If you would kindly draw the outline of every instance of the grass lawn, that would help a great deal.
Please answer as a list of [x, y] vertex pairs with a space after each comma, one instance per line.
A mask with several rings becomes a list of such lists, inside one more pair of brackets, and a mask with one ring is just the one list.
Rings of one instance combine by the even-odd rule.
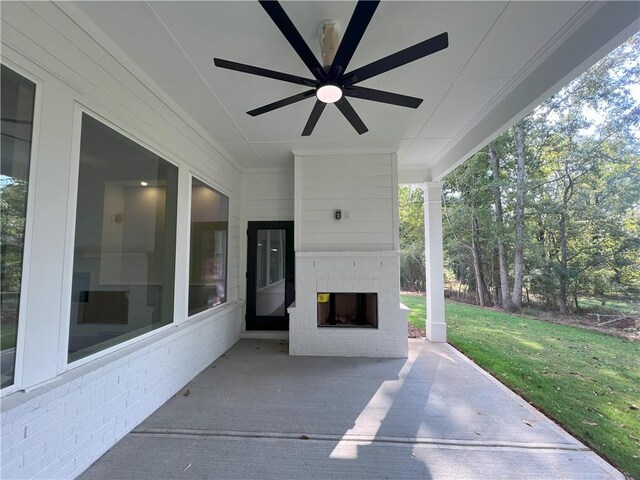
[[[640, 480], [640, 411], [630, 406], [640, 407], [640, 343], [626, 340], [578, 328], [550, 323], [463, 304], [448, 302], [446, 308], [449, 342], [561, 425], [568, 431], [623, 471]], [[423, 296], [401, 295], [401, 301], [411, 309], [409, 321], [418, 328], [425, 327], [425, 300]]]
[[609, 299], [581, 298], [578, 302], [581, 309], [589, 309], [594, 311], [606, 311], [613, 314], [632, 315], [636, 315], [640, 314], [640, 303], [627, 300]]
[[6, 349], [15, 347], [15, 343], [16, 327], [13, 325], [2, 325], [0, 328], [0, 350], [4, 350]]

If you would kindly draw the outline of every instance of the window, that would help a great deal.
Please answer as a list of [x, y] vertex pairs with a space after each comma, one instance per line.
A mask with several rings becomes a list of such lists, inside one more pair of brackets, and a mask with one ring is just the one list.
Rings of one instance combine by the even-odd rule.
[[82, 120], [70, 324], [68, 359], [73, 361], [171, 323], [173, 315], [176, 221], [178, 168], [84, 113]]
[[192, 183], [190, 268], [189, 279], [189, 316], [220, 304], [226, 302], [227, 258], [228, 213], [228, 198], [197, 179], [193, 178]]
[[35, 92], [35, 84], [2, 65], [1, 70], [1, 148], [0, 177], [1, 220], [0, 233], [0, 257], [1, 271], [0, 306], [1, 388], [12, 385], [14, 381], [18, 325], [23, 261], [28, 185], [33, 127]]

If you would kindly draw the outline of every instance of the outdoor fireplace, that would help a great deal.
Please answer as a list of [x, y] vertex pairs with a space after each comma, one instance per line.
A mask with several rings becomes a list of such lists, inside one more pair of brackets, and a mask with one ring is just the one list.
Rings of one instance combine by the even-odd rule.
[[295, 281], [296, 300], [287, 309], [289, 316], [289, 351], [290, 355], [405, 358], [408, 354], [407, 323], [407, 310], [400, 305], [400, 275], [397, 198], [397, 162], [394, 154], [383, 153], [318, 155], [296, 153], [294, 161]]
[[317, 327], [378, 328], [378, 316], [377, 293], [317, 293]]

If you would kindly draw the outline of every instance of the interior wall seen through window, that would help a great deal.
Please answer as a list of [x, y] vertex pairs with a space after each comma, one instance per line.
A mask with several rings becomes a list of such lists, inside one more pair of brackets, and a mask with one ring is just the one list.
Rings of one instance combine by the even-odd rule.
[[192, 178], [191, 224], [190, 267], [189, 278], [189, 303], [188, 310], [189, 316], [220, 304], [226, 302], [227, 264], [228, 212], [228, 197], [209, 187], [198, 179]]
[[173, 315], [178, 168], [107, 126], [83, 113], [80, 151], [68, 359], [73, 361], [171, 323]]

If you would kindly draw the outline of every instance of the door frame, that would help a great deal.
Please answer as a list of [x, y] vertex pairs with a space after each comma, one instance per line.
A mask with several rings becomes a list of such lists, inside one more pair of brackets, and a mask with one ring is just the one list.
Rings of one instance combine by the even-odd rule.
[[[294, 221], [247, 221], [247, 256], [246, 279], [246, 308], [245, 323], [247, 331], [289, 331], [289, 315], [286, 308], [295, 300], [295, 261], [294, 238]], [[281, 317], [256, 315], [256, 284], [257, 230], [285, 230], [285, 314]]]

